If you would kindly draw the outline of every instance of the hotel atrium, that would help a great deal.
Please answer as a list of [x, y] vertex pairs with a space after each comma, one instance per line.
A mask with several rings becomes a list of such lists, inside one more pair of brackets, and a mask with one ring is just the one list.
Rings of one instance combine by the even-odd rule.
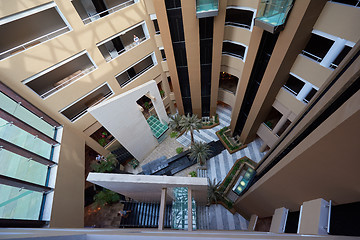
[[[360, 0], [0, 0], [0, 239], [283, 239], [358, 239], [360, 235], [360, 126]], [[193, 131], [174, 127], [175, 118], [181, 116], [180, 127], [196, 115], [199, 126]], [[197, 146], [204, 146], [210, 150], [204, 159], [193, 154]], [[114, 200], [98, 205], [100, 194], [115, 196]], [[108, 163], [112, 170], [98, 169]]]

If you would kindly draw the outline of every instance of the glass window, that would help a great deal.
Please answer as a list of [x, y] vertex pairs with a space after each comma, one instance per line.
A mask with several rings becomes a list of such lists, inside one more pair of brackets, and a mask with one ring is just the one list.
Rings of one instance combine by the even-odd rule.
[[0, 151], [0, 175], [2, 175], [22, 180], [41, 185], [45, 186], [48, 171], [48, 167], [35, 161], [26, 158], [4, 149]]
[[13, 125], [1, 118], [0, 119], [0, 138], [12, 143], [20, 147], [30, 151], [39, 155], [45, 158], [50, 159], [51, 149], [52, 151], [52, 145], [38, 138], [18, 127], [14, 125]]
[[0, 92], [0, 104], [1, 108], [10, 114], [25, 122], [46, 135], [52, 138], [54, 138], [55, 131], [55, 127], [46, 122], [42, 119], [31, 112], [27, 109], [4, 94]]
[[40, 211], [42, 203], [43, 197], [43, 193], [29, 190], [25, 189], [21, 189], [14, 187], [0, 184], [0, 218], [9, 219], [16, 219], [35, 220], [39, 220]]

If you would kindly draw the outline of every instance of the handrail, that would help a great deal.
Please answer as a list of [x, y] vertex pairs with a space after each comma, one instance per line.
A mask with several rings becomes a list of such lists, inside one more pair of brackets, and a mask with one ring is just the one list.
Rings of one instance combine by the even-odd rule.
[[284, 88], [289, 91], [296, 96], [299, 94], [297, 93], [287, 86], [285, 85], [283, 85]]
[[122, 50], [118, 51], [117, 52], [118, 55], [117, 56], [113, 58], [112, 56], [111, 58], [111, 55], [105, 59], [107, 62], [111, 61], [111, 60], [116, 58], [122, 54], [123, 53], [127, 51], [128, 51], [136, 46], [141, 44], [141, 43], [147, 39], [146, 36], [142, 38], [140, 38], [138, 42], [134, 42], [125, 46], [124, 47]]
[[302, 50], [302, 54], [308, 57], [310, 56], [311, 57], [316, 58], [317, 63], [318, 62], [320, 62], [324, 59], [320, 57], [319, 57], [304, 50]]
[[[135, 2], [134, 0], [130, 0], [125, 2], [108, 9], [101, 12], [93, 15], [87, 18], [83, 19], [82, 20], [84, 24], [89, 24], [87, 23], [93, 22], [92, 19], [93, 18], [99, 16], [100, 19], [101, 17], [100, 15], [107, 12], [110, 14], [118, 11], [130, 5], [126, 5], [130, 2], [132, 2], [133, 5]], [[115, 10], [113, 9], [120, 7], [119, 9]], [[94, 20], [95, 22], [98, 18]], [[88, 21], [89, 20], [91, 21]]]
[[230, 52], [226, 51], [222, 51], [222, 54], [227, 54], [232, 56], [235, 57], [239, 58], [243, 60], [244, 57], [242, 55]]
[[69, 120], [72, 122], [74, 121], [86, 113], [88, 109], [89, 108], [96, 105], [101, 102], [105, 100], [107, 98], [112, 94], [111, 90], [110, 92], [106, 94], [100, 99], [94, 103], [92, 104], [88, 107], [85, 107], [87, 108], [83, 110], [72, 118]]
[[228, 26], [226, 25], [231, 26], [242, 27], [248, 29], [249, 29], [252, 27], [250, 26], [249, 25], [235, 22], [233, 22], [227, 21], [229, 22], [225, 22], [225, 26]]
[[128, 79], [128, 80], [120, 85], [122, 87], [126, 85], [132, 81], [136, 78], [141, 75], [149, 69], [153, 67], [154, 65], [154, 63], [151, 63], [150, 65], [143, 69], [133, 77]]
[[[48, 37], [53, 34], [63, 30], [65, 29], [69, 29], [69, 27], [67, 26], [62, 28], [61, 28], [47, 34], [37, 38], [29, 41], [25, 43], [18, 46], [12, 48], [1, 53], [0, 54], [0, 59], [3, 59], [2, 56], [10, 52], [10, 53], [19, 48], [23, 48], [23, 50], [25, 50], [27, 49], [26, 45], [30, 45], [33, 42], [38, 41], [44, 38], [48, 39], [46, 41], [52, 39]], [[40, 43], [45, 42], [45, 41], [40, 41]], [[31, 45], [29, 48], [33, 46], [35, 45]]]
[[230, 93], [234, 95], [235, 95], [235, 92], [230, 91], [232, 90], [226, 89], [224, 88], [219, 86], [219, 90], [222, 90]]
[[41, 95], [40, 96], [41, 98], [45, 98], [54, 92], [55, 92], [60, 89], [64, 87], [69, 83], [79, 76], [80, 75], [84, 75], [96, 69], [96, 67], [94, 66], [92, 66], [88, 68], [84, 70], [83, 70], [79, 73], [73, 77], [69, 79], [61, 84], [49, 90]]

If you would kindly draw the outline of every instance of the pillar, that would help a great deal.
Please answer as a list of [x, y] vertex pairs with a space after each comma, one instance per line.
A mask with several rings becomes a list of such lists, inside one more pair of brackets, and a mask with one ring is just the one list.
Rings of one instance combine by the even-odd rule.
[[192, 231], [193, 230], [192, 225], [192, 192], [190, 188], [188, 188], [188, 231]]
[[159, 217], [158, 226], [158, 230], [164, 230], [164, 222], [165, 216], [166, 200], [167, 188], [162, 188], [161, 197], [160, 208]]
[[345, 39], [337, 38], [332, 46], [329, 50], [328, 52], [323, 59], [320, 64], [321, 65], [328, 68], [331, 64], [337, 57], [341, 52], [344, 48], [347, 41]]

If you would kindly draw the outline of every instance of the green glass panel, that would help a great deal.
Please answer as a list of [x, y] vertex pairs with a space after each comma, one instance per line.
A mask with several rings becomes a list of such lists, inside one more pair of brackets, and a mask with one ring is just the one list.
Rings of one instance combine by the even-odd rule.
[[37, 154], [45, 158], [50, 159], [51, 150], [53, 146], [40, 139], [35, 137], [31, 134], [21, 129], [14, 125], [9, 124], [8, 122], [0, 118], [0, 138], [12, 143], [18, 146], [28, 150]]
[[269, 0], [271, 1], [266, 0], [262, 0], [259, 5], [257, 19], [261, 20], [274, 26], [279, 26], [285, 23], [286, 18], [292, 5], [293, 0]]
[[37, 162], [28, 159], [4, 149], [0, 151], [0, 174], [3, 175], [14, 178], [30, 182], [41, 185], [45, 185], [48, 169], [48, 167]]
[[0, 107], [7, 112], [21, 120], [25, 122], [46, 135], [52, 138], [54, 137], [55, 132], [55, 128], [33, 113], [31, 112], [27, 109], [2, 93], [0, 93]]
[[41, 205], [42, 205], [43, 193], [31, 191], [30, 190], [22, 189], [0, 184], [0, 218], [11, 219], [39, 220]]

